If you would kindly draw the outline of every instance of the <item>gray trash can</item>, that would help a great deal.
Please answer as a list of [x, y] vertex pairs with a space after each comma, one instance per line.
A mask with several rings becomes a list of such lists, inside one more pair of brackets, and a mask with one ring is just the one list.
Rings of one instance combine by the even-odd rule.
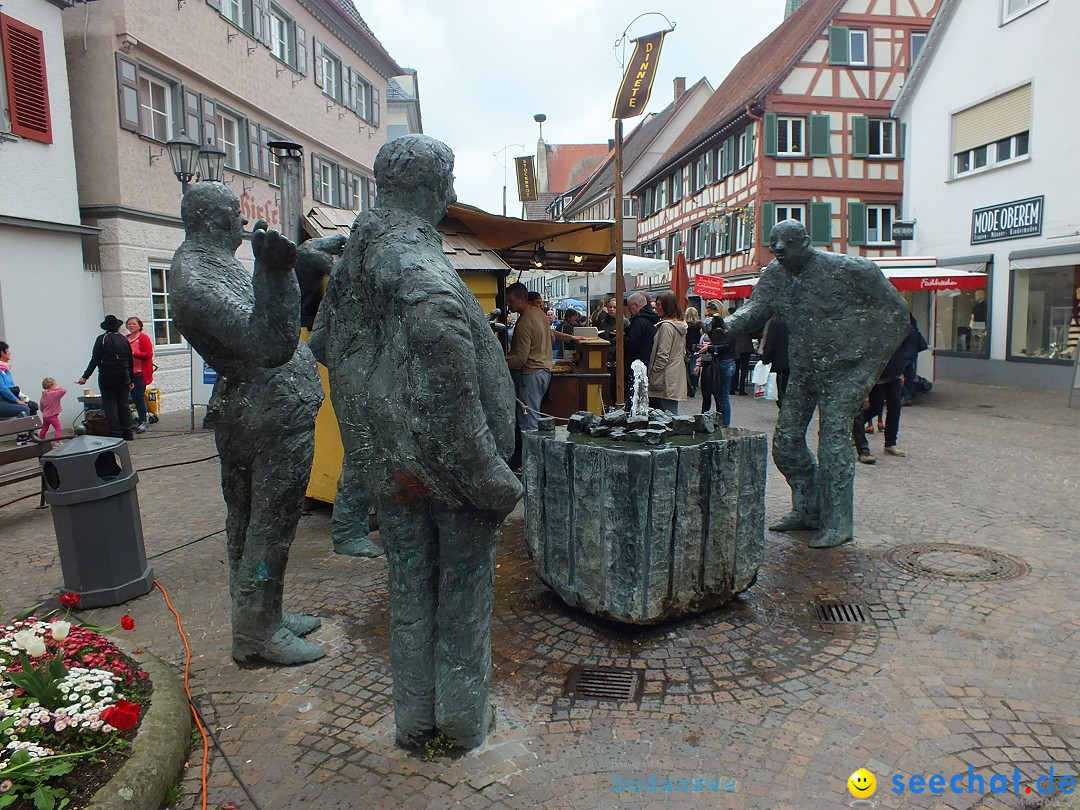
[[147, 593], [152, 586], [153, 574], [146, 560], [136, 486], [139, 477], [132, 468], [126, 442], [116, 438], [82, 435], [40, 457], [46, 489], [45, 500], [51, 506], [65, 589], [81, 594], [80, 608], [90, 608], [116, 605]]

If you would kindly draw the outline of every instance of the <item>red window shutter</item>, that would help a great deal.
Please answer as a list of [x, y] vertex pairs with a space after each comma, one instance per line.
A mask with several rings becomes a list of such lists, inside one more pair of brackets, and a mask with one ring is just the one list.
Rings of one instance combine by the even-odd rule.
[[2, 37], [7, 88], [13, 133], [29, 139], [51, 144], [53, 142], [44, 51], [43, 32], [0, 13], [0, 37]]

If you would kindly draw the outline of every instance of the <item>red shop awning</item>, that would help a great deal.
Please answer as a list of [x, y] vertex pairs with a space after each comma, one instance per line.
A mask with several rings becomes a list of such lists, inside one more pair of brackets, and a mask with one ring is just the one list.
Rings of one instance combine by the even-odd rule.
[[889, 257], [873, 259], [897, 289], [903, 291], [930, 291], [934, 292], [985, 289], [987, 281], [987, 273], [964, 267], [939, 267], [934, 257]]

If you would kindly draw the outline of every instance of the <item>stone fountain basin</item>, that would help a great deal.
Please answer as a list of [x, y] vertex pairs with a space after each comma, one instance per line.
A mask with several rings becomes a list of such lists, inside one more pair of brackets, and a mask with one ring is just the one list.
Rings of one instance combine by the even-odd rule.
[[752, 585], [764, 556], [764, 500], [768, 443], [767, 434], [736, 428], [722, 428], [715, 433], [673, 437], [663, 446], [628, 445], [558, 429], [524, 433], [525, 541], [539, 578], [566, 603], [597, 616], [625, 623], [650, 625], [714, 609]]

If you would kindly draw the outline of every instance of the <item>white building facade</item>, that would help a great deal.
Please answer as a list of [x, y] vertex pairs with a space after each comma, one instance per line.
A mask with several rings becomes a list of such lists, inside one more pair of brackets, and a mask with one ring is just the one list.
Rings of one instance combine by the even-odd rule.
[[1075, 78], [1080, 62], [1072, 40], [1080, 25], [1080, 4], [1066, 0], [944, 0], [919, 60], [893, 109], [908, 127], [904, 196], [905, 217], [915, 221], [913, 240], [904, 243], [905, 255], [938, 257], [940, 267], [987, 272], [986, 289], [923, 292], [934, 320], [927, 334], [935, 351], [935, 376], [996, 384], [1059, 388], [1070, 385], [1080, 331], [1080, 187], [1071, 159], [1061, 150], [1061, 140], [1080, 125], [1080, 112], [1075, 103]]
[[69, 95], [61, 12], [69, 4], [58, 0], [5, 0], [0, 11], [0, 244], [0, 338], [12, 348], [12, 375], [23, 393], [36, 401], [43, 377], [51, 376], [71, 392], [64, 399], [63, 423], [68, 425], [79, 409], [75, 381], [86, 367], [102, 315], [100, 276], [94, 267], [84, 267], [82, 238], [97, 233], [80, 222]]

